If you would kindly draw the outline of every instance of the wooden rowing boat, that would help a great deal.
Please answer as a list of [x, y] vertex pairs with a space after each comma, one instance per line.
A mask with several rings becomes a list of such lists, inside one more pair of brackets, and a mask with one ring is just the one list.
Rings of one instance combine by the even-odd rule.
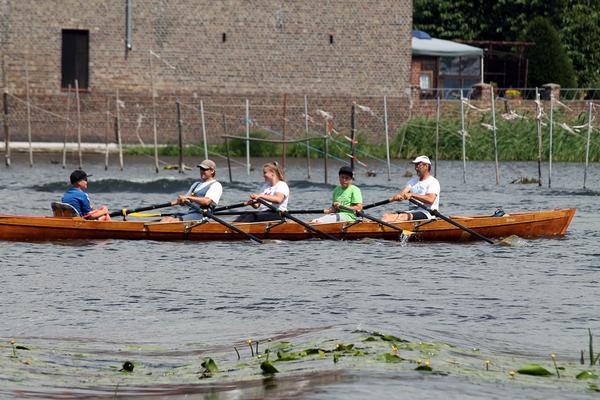
[[[172, 222], [168, 223], [136, 221], [97, 221], [78, 218], [0, 215], [0, 240], [25, 241], [33, 241], [90, 239], [162, 240], [227, 241], [246, 240], [246, 237], [216, 222]], [[544, 211], [512, 213], [500, 217], [490, 216], [451, 216], [455, 221], [489, 238], [503, 238], [514, 234], [524, 238], [549, 237], [564, 236], [575, 213], [576, 209], [556, 209]], [[355, 223], [341, 222], [315, 225], [322, 231], [341, 239], [348, 240], [368, 238], [396, 240], [400, 238], [400, 232], [374, 222], [364, 220]], [[413, 221], [394, 224], [401, 229], [414, 232], [409, 239], [428, 241], [465, 241], [475, 239], [472, 235], [442, 220]], [[234, 223], [236, 227], [262, 239], [303, 240], [315, 237], [313, 233], [297, 223], [289, 221], [288, 222]]]

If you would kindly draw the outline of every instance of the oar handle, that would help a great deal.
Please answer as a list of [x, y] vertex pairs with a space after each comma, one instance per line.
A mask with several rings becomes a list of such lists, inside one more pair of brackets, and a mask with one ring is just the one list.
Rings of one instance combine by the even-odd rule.
[[427, 211], [433, 215], [444, 220], [445, 221], [467, 232], [474, 236], [491, 244], [495, 243], [490, 239], [467, 227], [445, 216], [438, 211], [429, 207], [422, 203], [414, 199], [410, 198], [409, 197], [408, 201], [417, 206]]
[[391, 203], [391, 200], [389, 199], [385, 199], [387, 200], [384, 200], [367, 205], [363, 206], [363, 210], [372, 208]]
[[286, 217], [295, 222], [301, 225], [307, 229], [319, 235], [324, 238], [331, 240], [338, 241], [339, 239], [327, 233], [322, 231], [307, 223], [291, 215], [286, 211], [280, 211], [274, 206], [263, 199], [260, 198], [256, 201], [264, 205], [272, 211]]
[[174, 201], [172, 202], [164, 203], [151, 205], [137, 208], [133, 209], [129, 209], [125, 208], [119, 211], [116, 211], [109, 214], [110, 217], [126, 216], [132, 213], [146, 211], [160, 208], [164, 208], [174, 206], [178, 203]]

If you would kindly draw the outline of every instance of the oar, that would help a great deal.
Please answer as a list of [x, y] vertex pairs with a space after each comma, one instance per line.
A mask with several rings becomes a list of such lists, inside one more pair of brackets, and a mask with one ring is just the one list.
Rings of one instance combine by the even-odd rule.
[[491, 244], [495, 243], [490, 239], [463, 225], [443, 215], [436, 210], [432, 209], [424, 204], [414, 199], [410, 198], [408, 201], [423, 209], [427, 211], [431, 214], [471, 234]]
[[215, 213], [220, 211], [231, 210], [229, 209], [240, 208], [248, 205], [250, 205], [245, 202], [241, 202], [243, 203], [238, 203], [226, 206], [218, 207], [213, 210], [213, 213]]
[[238, 233], [250, 239], [259, 243], [263, 243], [263, 241], [254, 235], [244, 231], [229, 223], [213, 215], [210, 209], [204, 209], [197, 205], [189, 201], [186, 201], [185, 204], [194, 209], [198, 212], [205, 216]]
[[[218, 208], [214, 210], [219, 210], [219, 211], [213, 211], [214, 214], [219, 215], [243, 215], [254, 214], [258, 212], [259, 211], [220, 211]], [[292, 210], [288, 211], [289, 213], [294, 214], [321, 214], [325, 213], [325, 210], [321, 209], [307, 209], [305, 210]]]
[[386, 199], [378, 202], [363, 206], [363, 210], [372, 208], [387, 204], [388, 204], [392, 201], [390, 199]]
[[122, 210], [113, 212], [109, 214], [110, 217], [125, 216], [134, 213], [146, 211], [161, 208], [169, 207], [177, 205], [176, 201], [165, 203], [160, 204], [156, 204], [132, 209], [123, 208]]
[[368, 219], [395, 230], [400, 232], [405, 235], [412, 235], [414, 232], [402, 229], [397, 226], [394, 225], [367, 214], [362, 211], [357, 211], [348, 207], [342, 206], [341, 205], [337, 208], [342, 209], [351, 212], [355, 213], [360, 216]]
[[307, 229], [319, 235], [324, 238], [331, 240], [338, 241], [339, 239], [327, 233], [322, 231], [307, 223], [291, 215], [286, 211], [279, 211], [276, 207], [262, 199], [258, 198], [257, 201], [264, 205], [272, 211], [276, 213], [280, 213], [287, 218], [301, 225]]

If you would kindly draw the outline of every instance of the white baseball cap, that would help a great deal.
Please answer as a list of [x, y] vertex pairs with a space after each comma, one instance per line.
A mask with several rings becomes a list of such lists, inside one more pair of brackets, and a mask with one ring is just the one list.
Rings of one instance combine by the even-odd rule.
[[412, 162], [414, 164], [423, 163], [431, 165], [431, 162], [428, 156], [423, 155], [415, 158]]

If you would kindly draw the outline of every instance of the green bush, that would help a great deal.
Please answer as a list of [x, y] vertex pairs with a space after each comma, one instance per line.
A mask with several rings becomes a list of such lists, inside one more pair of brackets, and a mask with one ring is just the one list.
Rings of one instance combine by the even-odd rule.
[[542, 17], [535, 17], [528, 25], [525, 31], [523, 39], [530, 42], [534, 42], [535, 46], [530, 47], [527, 51], [528, 65], [529, 74], [528, 81], [529, 87], [538, 87], [548, 83], [555, 83], [559, 84], [564, 88], [572, 88], [576, 87], [576, 82], [574, 69], [571, 61], [567, 54], [565, 49], [562, 44], [557, 30], [553, 27], [547, 19]]

